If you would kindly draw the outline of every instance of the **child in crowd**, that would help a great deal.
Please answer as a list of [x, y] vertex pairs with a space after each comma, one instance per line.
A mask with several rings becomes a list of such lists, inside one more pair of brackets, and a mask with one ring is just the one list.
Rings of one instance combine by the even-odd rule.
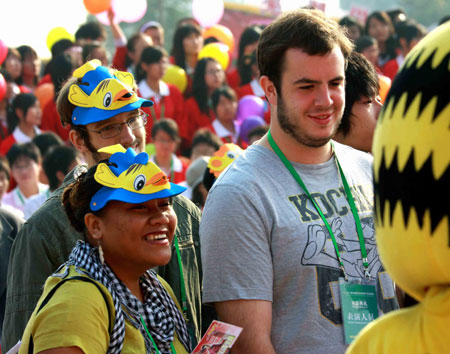
[[39, 175], [41, 167], [41, 156], [39, 150], [35, 144], [31, 142], [21, 144], [14, 144], [8, 152], [7, 157], [11, 169], [12, 175], [17, 185], [18, 186], [8, 193], [3, 197], [2, 204], [9, 205], [23, 212], [25, 205], [29, 198], [35, 195], [42, 194], [48, 195], [48, 185], [41, 184], [39, 181]]
[[41, 133], [41, 131], [38, 127], [41, 123], [42, 111], [38, 100], [34, 94], [30, 93], [24, 93], [16, 96], [14, 99], [7, 119], [9, 134], [2, 142], [0, 145], [0, 155], [5, 156], [11, 147], [16, 143], [22, 144], [23, 143], [29, 142], [37, 135]]
[[[52, 192], [61, 185], [67, 173], [80, 163], [80, 155], [77, 150], [70, 146], [58, 145], [51, 147], [44, 156], [42, 166], [43, 164], [43, 170], [49, 182], [49, 192]], [[41, 193], [30, 198], [25, 204], [24, 211], [25, 219], [27, 219], [44, 203], [47, 198], [49, 193]]]
[[167, 118], [163, 118], [153, 124], [152, 133], [152, 138], [155, 148], [155, 154], [150, 158], [169, 178], [172, 183], [174, 183], [186, 186], [186, 172], [188, 165], [187, 161], [176, 156], [176, 151], [180, 142], [179, 132], [177, 123], [173, 119]]
[[227, 86], [223, 86], [214, 91], [211, 97], [212, 106], [216, 117], [211, 125], [214, 132], [225, 143], [234, 143], [239, 144], [241, 143], [239, 138], [240, 128], [236, 120], [236, 116], [238, 103], [236, 94], [233, 89]]
[[191, 163], [201, 156], [212, 156], [220, 147], [223, 143], [221, 139], [214, 133], [210, 129], [206, 128], [198, 129], [194, 135], [191, 146], [190, 159]]
[[198, 61], [195, 71], [192, 90], [192, 96], [186, 102], [186, 110], [185, 121], [181, 126], [181, 134], [183, 141], [183, 149], [190, 146], [194, 134], [197, 129], [204, 127], [211, 127], [211, 124], [214, 119], [214, 113], [210, 106], [210, 102], [211, 96], [214, 90], [224, 85], [225, 79], [225, 74], [220, 64], [215, 60], [208, 57]]
[[180, 91], [175, 85], [166, 83], [161, 79], [164, 77], [168, 63], [168, 53], [161, 47], [150, 46], [143, 50], [138, 67], [136, 78], [139, 90], [138, 95], [143, 98], [148, 99], [154, 102], [154, 106], [142, 108], [144, 111], [150, 115], [146, 126], [147, 136], [147, 142], [150, 142], [152, 127], [155, 122], [162, 118], [171, 118], [175, 120], [178, 125], [182, 124], [184, 115], [184, 98]]
[[2, 203], [3, 198], [9, 189], [11, 174], [10, 166], [6, 157], [0, 156], [0, 207], [7, 210], [11, 212], [15, 215], [21, 218], [24, 218], [24, 213], [20, 210], [4, 203]]

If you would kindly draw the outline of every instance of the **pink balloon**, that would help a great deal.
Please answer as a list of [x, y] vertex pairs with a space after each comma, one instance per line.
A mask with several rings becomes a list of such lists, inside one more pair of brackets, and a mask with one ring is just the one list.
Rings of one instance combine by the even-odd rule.
[[126, 0], [114, 0], [112, 7], [115, 13], [120, 19], [121, 21], [131, 23], [137, 22], [143, 18], [147, 10], [147, 0], [132, 0], [134, 1]]
[[[95, 16], [100, 23], [106, 26], [108, 26], [110, 25], [107, 13], [107, 11], [106, 11], [99, 13], [95, 15]], [[116, 23], [121, 22], [117, 20], [117, 14], [115, 20]]]
[[[143, 18], [147, 10], [147, 0], [133, 0], [131, 7], [129, 0], [111, 0], [111, 7], [114, 12], [115, 16], [114, 21], [115, 23], [124, 22], [132, 23], [137, 22]], [[98, 21], [104, 25], [110, 25], [107, 13], [107, 11], [105, 11], [95, 15]]]
[[2, 74], [0, 72], [0, 101], [2, 101], [6, 95], [7, 89], [7, 85], [5, 80]]
[[8, 48], [2, 40], [0, 40], [0, 66], [3, 63], [7, 56], [8, 50]]
[[224, 4], [223, 0], [193, 0], [192, 5], [192, 13], [194, 18], [199, 22], [201, 26], [207, 28], [215, 25], [222, 19], [224, 12]]

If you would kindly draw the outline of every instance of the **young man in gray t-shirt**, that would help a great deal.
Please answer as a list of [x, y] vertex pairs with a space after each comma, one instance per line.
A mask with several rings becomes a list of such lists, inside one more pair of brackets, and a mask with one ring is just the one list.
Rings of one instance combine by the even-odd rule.
[[[335, 238], [345, 273], [352, 280], [362, 279], [366, 270], [379, 285], [378, 304], [383, 313], [397, 307], [392, 281], [383, 271], [376, 247], [373, 229], [373, 193], [370, 155], [331, 141], [341, 119], [344, 106], [345, 61], [351, 50], [351, 44], [336, 24], [317, 11], [297, 10], [283, 14], [264, 30], [258, 45], [258, 63], [261, 75], [261, 85], [271, 106], [270, 133], [245, 151], [219, 178], [211, 190], [206, 203], [200, 230], [204, 271], [204, 303], [214, 303], [220, 319], [245, 328], [233, 349], [233, 353], [344, 353], [345, 347], [337, 279], [343, 275], [328, 229], [301, 184], [292, 176], [297, 173], [329, 224]], [[361, 224], [367, 259], [364, 266], [354, 218], [344, 191], [343, 182], [337, 166], [338, 160], [350, 189]], [[282, 155], [296, 172], [290, 172], [282, 161]]]

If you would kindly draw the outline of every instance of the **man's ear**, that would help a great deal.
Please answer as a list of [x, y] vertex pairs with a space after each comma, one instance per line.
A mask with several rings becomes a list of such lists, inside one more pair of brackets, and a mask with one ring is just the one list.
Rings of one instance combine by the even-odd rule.
[[72, 129], [71, 129], [69, 133], [69, 139], [74, 147], [79, 151], [82, 153], [88, 152], [89, 151], [86, 146], [84, 140], [76, 130]]
[[89, 235], [96, 241], [100, 242], [103, 237], [103, 224], [100, 218], [92, 213], [87, 213], [84, 218], [85, 225]]
[[277, 92], [275, 86], [271, 80], [266, 76], [265, 75], [260, 77], [260, 84], [265, 93], [265, 95], [268, 101], [271, 106], [276, 106], [277, 104]]

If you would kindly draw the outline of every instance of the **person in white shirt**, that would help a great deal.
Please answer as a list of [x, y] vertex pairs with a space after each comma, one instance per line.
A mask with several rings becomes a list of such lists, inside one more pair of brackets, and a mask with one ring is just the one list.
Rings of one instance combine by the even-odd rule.
[[81, 164], [80, 154], [78, 150], [70, 146], [60, 145], [62, 146], [55, 146], [51, 147], [44, 157], [42, 162], [44, 172], [49, 182], [49, 187], [48, 191], [31, 197], [26, 203], [24, 207], [24, 211], [25, 219], [27, 219], [45, 202], [49, 195], [61, 185], [66, 175], [79, 164]]
[[12, 176], [17, 184], [17, 186], [3, 197], [2, 203], [23, 211], [26, 203], [30, 197], [40, 194], [44, 194], [48, 192], [48, 186], [39, 182], [39, 174], [41, 167], [41, 156], [39, 150], [35, 144], [31, 142], [27, 143], [21, 144], [14, 144], [8, 152], [6, 156], [11, 167]]
[[224, 86], [215, 90], [211, 96], [212, 106], [216, 117], [212, 124], [214, 132], [224, 143], [233, 143], [238, 144], [240, 127], [236, 119], [238, 104], [236, 93], [231, 87]]

